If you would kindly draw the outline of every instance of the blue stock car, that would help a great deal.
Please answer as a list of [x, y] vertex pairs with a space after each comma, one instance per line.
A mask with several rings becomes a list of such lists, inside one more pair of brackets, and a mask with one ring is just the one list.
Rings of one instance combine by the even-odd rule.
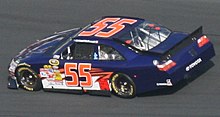
[[127, 98], [132, 98], [139, 94], [165, 87], [173, 86], [186, 77], [203, 63], [205, 63], [215, 56], [213, 45], [209, 40], [202, 32], [202, 26], [190, 34], [172, 31], [162, 25], [138, 18], [115, 16], [105, 16], [83, 28], [76, 28], [56, 33], [29, 46], [20, 52], [17, 56], [13, 58], [9, 66], [8, 88], [12, 88], [16, 89], [20, 87], [30, 91], [37, 91], [43, 89], [46, 91], [50, 91], [97, 94], [109, 94], [112, 92], [120, 97]]

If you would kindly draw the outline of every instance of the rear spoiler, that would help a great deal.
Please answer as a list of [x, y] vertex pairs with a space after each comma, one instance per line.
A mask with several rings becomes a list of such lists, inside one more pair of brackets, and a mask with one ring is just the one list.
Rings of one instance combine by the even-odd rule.
[[201, 26], [198, 28], [190, 34], [184, 38], [176, 44], [173, 46], [169, 48], [158, 51], [157, 50], [155, 51], [156, 50], [152, 51], [152, 52], [164, 55], [167, 57], [167, 56], [171, 56], [175, 54], [180, 50], [189, 45], [195, 41], [202, 36], [203, 36], [203, 27]]
[[201, 38], [199, 37], [203, 36], [203, 27], [201, 26], [198, 28], [187, 37], [185, 38], [192, 38], [190, 39], [195, 38]]

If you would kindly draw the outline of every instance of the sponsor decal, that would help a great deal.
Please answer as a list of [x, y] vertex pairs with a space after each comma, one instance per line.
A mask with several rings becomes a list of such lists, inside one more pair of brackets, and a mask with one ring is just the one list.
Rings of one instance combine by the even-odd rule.
[[59, 60], [55, 59], [50, 59], [49, 62], [50, 65], [54, 65], [55, 66], [59, 65]]
[[40, 68], [40, 77], [43, 78], [47, 78], [47, 80], [58, 81], [64, 80], [62, 79], [64, 78], [62, 74], [63, 72], [64, 74], [64, 70], [63, 69], [59, 69], [59, 67], [58, 66], [44, 65], [43, 68]]
[[43, 68], [45, 69], [49, 69], [53, 67], [50, 65], [44, 65]]
[[8, 70], [9, 70], [9, 71], [14, 73], [17, 66], [18, 66], [18, 62], [17, 64], [13, 59], [10, 64], [10, 66]]
[[171, 79], [166, 79], [166, 82], [164, 83], [156, 83], [157, 86], [173, 86], [172, 81], [171, 83]]
[[99, 42], [95, 40], [82, 40], [76, 39], [73, 41], [78, 42], [82, 42], [89, 43], [93, 43], [97, 44]]
[[48, 81], [48, 85], [54, 85], [52, 86], [57, 85], [64, 85], [63, 81], [62, 80], [60, 81]]
[[194, 62], [187, 66], [185, 70], [188, 71], [189, 71], [202, 62], [202, 60], [203, 59], [199, 58], [198, 59], [194, 61]]
[[40, 68], [40, 77], [45, 78], [54, 78], [54, 70], [50, 68], [51, 69]]

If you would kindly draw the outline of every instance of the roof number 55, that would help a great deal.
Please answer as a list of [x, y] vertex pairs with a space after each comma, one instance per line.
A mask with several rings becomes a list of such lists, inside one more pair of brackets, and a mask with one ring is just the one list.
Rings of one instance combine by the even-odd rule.
[[[73, 78], [69, 81], [66, 81], [66, 85], [69, 86], [78, 86], [80, 85], [82, 87], [91, 87], [92, 85], [92, 79], [91, 74], [87, 71], [91, 70], [91, 64], [89, 63], [79, 63], [77, 67], [77, 63], [65, 63], [64, 67], [65, 71], [65, 75], [68, 77], [69, 77]], [[80, 81], [79, 78], [84, 78], [87, 80], [83, 81]], [[78, 74], [76, 73], [78, 70]]]
[[[77, 36], [92, 36], [103, 37], [105, 38], [110, 37], [119, 32], [123, 29], [124, 29], [125, 25], [123, 25], [124, 23], [131, 24], [135, 23], [137, 20], [132, 19], [128, 19], [124, 18], [125, 19], [115, 18], [105, 18], [91, 26], [90, 28], [89, 26], [90, 31], [83, 31]], [[102, 30], [104, 29], [106, 28], [109, 30], [106, 32]], [[112, 25], [107, 24], [107, 22], [111, 22], [114, 24], [110, 24]]]

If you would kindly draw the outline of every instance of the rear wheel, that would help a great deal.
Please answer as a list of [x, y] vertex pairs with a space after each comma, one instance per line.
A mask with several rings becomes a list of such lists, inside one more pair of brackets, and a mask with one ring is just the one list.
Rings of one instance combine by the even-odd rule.
[[124, 74], [120, 73], [119, 73], [117, 74], [116, 74], [112, 77], [111, 82], [112, 89], [114, 93], [120, 97], [125, 98], [132, 98], [136, 96], [136, 88], [134, 83], [130, 77]]
[[36, 72], [35, 72], [31, 69], [28, 67], [22, 67], [18, 68], [16, 73], [17, 79], [18, 82], [21, 87], [27, 90], [32, 91], [37, 91], [41, 89], [42, 89], [42, 85], [41, 81], [38, 76]]

